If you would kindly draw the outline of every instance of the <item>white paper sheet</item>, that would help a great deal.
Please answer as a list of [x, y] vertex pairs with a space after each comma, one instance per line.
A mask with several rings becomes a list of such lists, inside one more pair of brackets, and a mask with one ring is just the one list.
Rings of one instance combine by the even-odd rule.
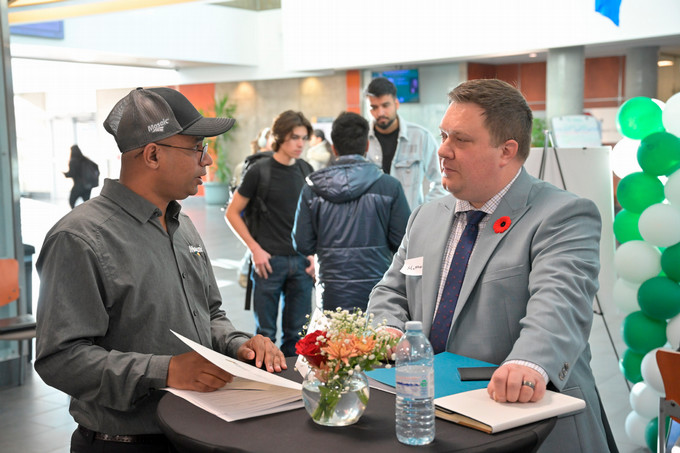
[[301, 384], [236, 360], [205, 347], [173, 331], [178, 338], [206, 359], [234, 376], [233, 381], [217, 391], [211, 392], [201, 392], [169, 388], [165, 390], [183, 398], [195, 405], [227, 421], [231, 421], [254, 417], [303, 407], [301, 392]]
[[210, 349], [183, 336], [171, 330], [179, 339], [212, 363], [233, 375], [264, 383], [297, 390], [301, 390], [301, 384], [282, 377], [229, 357]]

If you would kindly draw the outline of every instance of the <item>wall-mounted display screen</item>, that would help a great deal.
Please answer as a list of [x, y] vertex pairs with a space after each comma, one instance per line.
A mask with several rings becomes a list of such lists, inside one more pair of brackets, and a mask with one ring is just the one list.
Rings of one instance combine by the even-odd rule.
[[400, 103], [419, 102], [419, 78], [418, 69], [406, 69], [402, 70], [396, 70], [377, 72], [372, 72], [372, 78], [383, 77], [387, 78], [396, 86], [397, 92], [397, 97]]

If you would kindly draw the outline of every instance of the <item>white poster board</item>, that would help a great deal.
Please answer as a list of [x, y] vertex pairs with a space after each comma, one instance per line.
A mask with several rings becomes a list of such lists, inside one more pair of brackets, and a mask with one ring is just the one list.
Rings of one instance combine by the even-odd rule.
[[[603, 313], [608, 314], [615, 314], [616, 308], [613, 303], [612, 293], [616, 277], [614, 266], [615, 238], [613, 232], [613, 219], [614, 215], [612, 171], [610, 165], [610, 157], [611, 147], [572, 148], [556, 148], [557, 160], [555, 156], [555, 149], [549, 148], [546, 153], [545, 170], [542, 179], [556, 186], [567, 190], [584, 198], [591, 199], [598, 207], [602, 220], [602, 233], [600, 247], [600, 258], [601, 268], [599, 278], [600, 289], [597, 294]], [[544, 153], [543, 148], [532, 148], [529, 157], [525, 163], [525, 167], [532, 176], [539, 177], [541, 159]], [[558, 158], [564, 180], [564, 186], [561, 179], [558, 164]]]
[[590, 115], [566, 115], [568, 116], [554, 117], [551, 121], [551, 129], [555, 147], [560, 148], [600, 147], [602, 144], [602, 132], [599, 120]]

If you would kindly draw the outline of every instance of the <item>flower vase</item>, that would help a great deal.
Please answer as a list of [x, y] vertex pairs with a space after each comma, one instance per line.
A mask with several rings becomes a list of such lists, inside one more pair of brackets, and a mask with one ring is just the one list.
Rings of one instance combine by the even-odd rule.
[[302, 384], [302, 395], [305, 408], [315, 423], [326, 426], [346, 426], [356, 423], [362, 415], [368, 403], [370, 390], [367, 378], [362, 371], [354, 371], [351, 375], [342, 377], [324, 382], [318, 379], [314, 370], [310, 370]]

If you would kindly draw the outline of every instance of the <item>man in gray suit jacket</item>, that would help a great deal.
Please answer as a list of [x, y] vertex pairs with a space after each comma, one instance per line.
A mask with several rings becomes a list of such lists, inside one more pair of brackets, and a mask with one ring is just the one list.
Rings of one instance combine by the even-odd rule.
[[[558, 391], [584, 399], [588, 407], [576, 415], [560, 418], [540, 451], [551, 452], [598, 452], [616, 451], [589, 364], [591, 357], [588, 340], [592, 322], [592, 302], [598, 288], [600, 217], [595, 204], [530, 176], [522, 166], [529, 153], [532, 113], [521, 93], [509, 84], [496, 80], [473, 80], [461, 84], [449, 93], [450, 104], [440, 125], [442, 143], [438, 152], [442, 173], [442, 184], [452, 195], [422, 205], [411, 214], [403, 241], [388, 271], [372, 292], [368, 308], [378, 322], [385, 318], [395, 335], [400, 336], [406, 320], [421, 320], [425, 335], [429, 335], [439, 308], [454, 311], [445, 346], [447, 351], [501, 365], [494, 374], [488, 387], [490, 396], [498, 401], [523, 403], [541, 400], [549, 383]], [[483, 210], [483, 215], [454, 310], [441, 300], [456, 248], [467, 223], [465, 211]]]

